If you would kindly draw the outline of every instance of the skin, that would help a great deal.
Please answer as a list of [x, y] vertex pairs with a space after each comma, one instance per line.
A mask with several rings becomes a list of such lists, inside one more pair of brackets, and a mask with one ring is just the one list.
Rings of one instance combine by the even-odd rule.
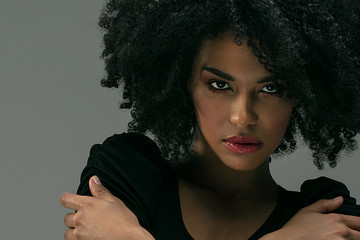
[[[277, 147], [284, 135], [294, 104], [287, 102], [280, 96], [271, 80], [272, 74], [266, 71], [264, 67], [253, 54], [251, 48], [245, 44], [238, 46], [233, 42], [231, 31], [217, 38], [205, 41], [193, 65], [193, 72], [188, 85], [196, 111], [198, 125], [195, 149], [197, 156], [197, 160], [178, 170], [179, 178], [180, 199], [185, 226], [195, 239], [237, 239], [250, 237], [264, 222], [269, 216], [276, 204], [279, 190], [269, 171], [269, 156]], [[258, 151], [247, 154], [240, 154], [229, 151], [224, 144], [224, 140], [233, 136], [251, 136], [260, 140], [262, 144]], [[197, 209], [196, 213], [191, 209]]]
[[326, 239], [331, 240], [350, 239], [348, 240], [360, 239], [360, 218], [358, 217], [346, 215], [330, 213], [336, 210], [343, 202], [343, 197], [338, 197], [331, 200], [320, 200], [313, 204], [300, 210], [284, 227], [279, 230], [264, 236], [259, 240], [277, 240], [281, 239], [302, 240], [308, 239], [309, 240], [315, 240]]
[[[140, 225], [136, 217], [125, 205], [122, 201], [110, 193], [103, 185], [96, 183], [100, 181], [94, 175], [89, 181], [89, 186], [93, 197], [87, 196], [82, 196], [70, 193], [65, 193], [61, 196], [60, 200], [61, 206], [78, 211], [65, 214], [64, 222], [69, 229], [65, 232], [64, 239], [67, 240], [154, 240], [153, 236], [143, 228]], [[343, 200], [340, 198], [329, 200], [321, 200], [301, 210], [281, 229], [277, 231], [266, 235], [260, 240], [313, 240], [360, 239], [360, 218], [358, 217], [336, 214], [326, 214], [341, 206]]]
[[[206, 41], [195, 60], [189, 88], [191, 93], [196, 111], [199, 129], [196, 141], [196, 153], [207, 160], [220, 161], [229, 168], [241, 171], [253, 170], [257, 168], [268, 159], [283, 138], [294, 105], [279, 97], [280, 90], [276, 90], [273, 82], [262, 82], [271, 80], [273, 75], [269, 73], [253, 54], [251, 48], [246, 45], [246, 39], [240, 47], [232, 41], [232, 33], [230, 32], [215, 39]], [[260, 140], [263, 144], [259, 151], [249, 154], [239, 154], [230, 152], [224, 147], [223, 140], [235, 135], [246, 136], [253, 136]]]
[[[258, 61], [246, 44], [238, 46], [232, 42], [231, 33], [225, 33], [217, 38], [205, 41], [194, 62], [192, 75], [188, 83], [188, 89], [192, 96], [198, 122], [197, 136], [195, 144], [196, 159], [187, 163], [176, 169], [179, 179], [179, 193], [182, 216], [185, 226], [195, 240], [236, 239], [248, 239], [263, 223], [267, 219], [277, 203], [279, 188], [271, 176], [269, 169], [269, 157], [280, 142], [285, 132], [292, 110], [296, 103], [286, 102], [277, 93], [271, 82], [261, 82], [271, 76]], [[65, 240], [94, 240], [107, 239], [126, 240], [130, 239], [147, 240], [154, 239], [151, 234], [141, 227], [136, 217], [121, 200], [112, 195], [105, 187], [101, 185], [98, 178], [92, 177], [89, 184], [93, 197], [64, 193], [60, 201], [62, 206], [78, 211], [66, 215], [64, 222], [69, 228], [65, 234]], [[261, 238], [263, 240], [282, 239], [299, 240], [360, 239], [360, 217], [328, 213], [341, 206], [343, 198], [329, 200], [321, 200], [301, 210], [282, 228]], [[224, 139], [236, 135], [248, 135], [258, 138], [262, 143], [261, 148], [255, 152], [247, 154], [234, 153], [225, 148], [223, 143]], [[214, 93], [214, 88], [219, 88]]]
[[78, 211], [76, 213], [72, 212], [65, 215], [64, 222], [69, 229], [64, 234], [64, 240], [150, 240], [154, 240], [150, 233], [140, 226], [138, 219], [133, 212], [129, 210], [121, 200], [111, 194], [101, 183], [98, 177], [94, 176], [89, 181], [89, 186], [93, 197], [83, 196], [67, 193], [63, 194], [60, 199], [61, 206]]

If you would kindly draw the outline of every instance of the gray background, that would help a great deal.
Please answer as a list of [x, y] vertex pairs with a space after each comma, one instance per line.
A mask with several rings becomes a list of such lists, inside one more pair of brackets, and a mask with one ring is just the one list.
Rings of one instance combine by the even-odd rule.
[[[61, 240], [66, 229], [63, 223], [63, 217], [68, 210], [62, 208], [59, 204], [59, 196], [66, 191], [75, 192], [78, 184], [81, 170], [85, 166], [90, 147], [95, 143], [99, 143], [112, 134], [125, 131], [129, 116], [128, 112], [117, 109], [121, 98], [118, 91], [101, 88], [99, 82], [103, 74], [103, 64], [99, 57], [101, 50], [101, 35], [97, 23], [99, 12], [104, 2], [99, 0], [79, 0], [75, 1], [65, 0], [34, 0], [30, 1], [12, 0], [0, 0], [0, 29], [1, 33], [0, 56], [0, 109], [1, 113], [0, 136], [1, 163], [0, 172], [0, 239], [9, 240], [27, 239], [32, 240]], [[298, 190], [301, 183], [306, 179], [324, 175], [340, 180], [346, 184], [354, 197], [360, 199], [359, 178], [357, 173], [360, 166], [360, 150], [348, 156], [344, 156], [344, 160], [335, 170], [327, 169], [319, 172], [312, 163], [307, 149], [299, 149], [293, 155], [273, 160], [273, 174], [280, 184], [289, 189]]]

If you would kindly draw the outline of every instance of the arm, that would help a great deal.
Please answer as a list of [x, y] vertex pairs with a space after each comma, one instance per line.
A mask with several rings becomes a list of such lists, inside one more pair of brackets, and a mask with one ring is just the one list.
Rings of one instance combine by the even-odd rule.
[[[65, 240], [78, 239], [95, 240], [99, 239], [120, 240], [124, 239], [129, 240], [154, 240], [153, 236], [147, 231], [141, 227], [136, 216], [126, 207], [122, 201], [111, 194], [106, 188], [101, 185], [97, 185], [94, 177], [90, 179], [89, 185], [91, 192], [94, 197], [82, 196], [66, 193], [61, 198], [61, 204], [65, 207], [76, 210], [78, 213], [68, 213], [65, 217], [64, 223], [70, 228], [65, 234]], [[343, 197], [330, 200], [320, 200], [313, 204], [300, 210], [284, 227], [276, 231], [263, 236], [260, 240], [311, 240], [352, 239], [360, 239], [360, 217], [339, 214], [329, 213], [339, 208], [343, 202]]]
[[309, 206], [302, 209], [282, 228], [276, 231], [262, 237], [260, 240], [280, 240], [284, 239], [289, 240], [315, 240], [350, 239], [360, 239], [360, 217], [353, 216], [333, 213], [329, 213], [336, 210], [343, 204], [343, 197], [339, 197], [329, 200], [320, 200]]
[[152, 220], [156, 213], [156, 207], [158, 203], [159, 192], [163, 185], [165, 177], [164, 175], [171, 171], [170, 166], [165, 162], [155, 144], [149, 139], [143, 135], [126, 133], [128, 134], [115, 135], [104, 141], [103, 144], [96, 144], [91, 149], [87, 164], [81, 173], [80, 184], [77, 191], [78, 195], [92, 196], [89, 183], [90, 178], [95, 175], [101, 179], [102, 185], [125, 204], [136, 216], [141, 226], [150, 232], [152, 227]]
[[93, 197], [76, 195], [69, 193], [62, 194], [60, 201], [61, 205], [67, 208], [78, 211], [75, 213], [68, 213], [65, 217], [64, 221], [66, 226], [70, 228], [65, 232], [65, 240], [100, 240], [104, 239], [111, 240], [154, 240], [151, 234], [142, 227], [134, 213], [128, 209], [122, 201], [111, 194], [105, 187], [101, 185], [100, 180], [96, 177], [92, 177], [89, 182], [90, 189]]

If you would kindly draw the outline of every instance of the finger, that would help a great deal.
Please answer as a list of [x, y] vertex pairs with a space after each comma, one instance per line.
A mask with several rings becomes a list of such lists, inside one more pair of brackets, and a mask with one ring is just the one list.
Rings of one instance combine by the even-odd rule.
[[347, 234], [344, 234], [346, 238], [344, 239], [356, 240], [360, 240], [360, 232], [355, 230], [350, 229]]
[[64, 223], [67, 227], [72, 228], [76, 227], [75, 226], [73, 218], [74, 218], [75, 213], [67, 213], [64, 218]]
[[84, 200], [86, 198], [90, 198], [87, 196], [82, 196], [70, 193], [65, 193], [61, 195], [60, 199], [60, 203], [63, 207], [75, 210], [79, 210], [81, 206], [81, 204]]
[[90, 178], [89, 183], [90, 190], [93, 196], [96, 198], [109, 201], [111, 202], [115, 202], [116, 201], [116, 197], [111, 194], [109, 190], [102, 185], [100, 179], [96, 176], [94, 176]]
[[73, 232], [74, 232], [74, 229], [68, 229], [65, 233], [64, 235], [64, 239], [67, 240], [75, 240]]
[[329, 199], [323, 199], [316, 202], [312, 204], [305, 208], [304, 207], [304, 211], [322, 213], [328, 213], [336, 210], [337, 209], [342, 205], [343, 201], [343, 197], [335, 197], [337, 198]]
[[350, 228], [356, 231], [359, 231], [360, 233], [360, 217], [348, 215], [342, 215], [344, 220], [345, 225]]

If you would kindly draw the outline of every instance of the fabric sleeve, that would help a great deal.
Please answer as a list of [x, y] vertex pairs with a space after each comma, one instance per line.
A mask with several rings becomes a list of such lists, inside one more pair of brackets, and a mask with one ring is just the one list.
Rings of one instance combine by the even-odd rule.
[[78, 194], [91, 196], [88, 183], [90, 178], [94, 175], [98, 176], [105, 187], [114, 195], [123, 201], [127, 206], [137, 217], [141, 225], [145, 228], [150, 231], [155, 208], [158, 197], [158, 193], [161, 188], [166, 176], [171, 170], [170, 166], [162, 157], [158, 148], [155, 143], [144, 135], [133, 133], [125, 133], [108, 138], [102, 145], [98, 144], [93, 146], [90, 151], [90, 155], [86, 166], [81, 175], [80, 184], [77, 191]]
[[350, 196], [350, 193], [346, 186], [342, 183], [325, 177], [321, 177], [319, 178], [305, 181], [301, 187], [301, 194], [304, 199], [302, 207], [309, 205], [321, 199], [331, 199], [340, 196], [344, 197], [344, 201], [341, 207], [333, 212], [342, 214], [360, 216], [360, 206], [356, 204], [356, 199]]

